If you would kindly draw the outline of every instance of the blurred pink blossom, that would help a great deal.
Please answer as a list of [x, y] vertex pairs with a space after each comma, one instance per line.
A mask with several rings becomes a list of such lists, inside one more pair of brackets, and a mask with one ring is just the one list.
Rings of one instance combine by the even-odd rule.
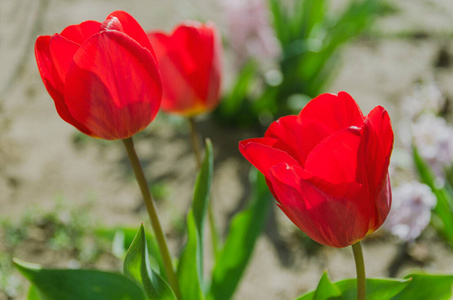
[[453, 128], [449, 126], [444, 118], [438, 117], [432, 114], [427, 113], [420, 116], [416, 122], [412, 123], [411, 129], [413, 138], [413, 142], [417, 148], [421, 156], [431, 167], [438, 178], [444, 178], [444, 169], [452, 164], [453, 158]]
[[229, 41], [232, 48], [236, 55], [240, 65], [250, 58], [263, 59], [272, 59], [279, 55], [280, 51], [279, 43], [275, 36], [273, 29], [270, 23], [269, 12], [266, 6], [266, 0], [222, 0], [227, 20], [229, 35]]
[[383, 227], [389, 231], [394, 235], [405, 241], [411, 241], [416, 239], [426, 227], [429, 223], [431, 218], [431, 209], [436, 205], [437, 201], [435, 196], [427, 185], [415, 181], [411, 181], [393, 189], [392, 207]]
[[412, 94], [404, 98], [402, 104], [402, 112], [405, 117], [411, 119], [415, 119], [419, 116], [424, 113], [432, 113], [436, 114], [440, 113], [443, 108], [445, 104], [446, 100], [439, 88], [437, 84], [431, 79], [421, 83], [419, 83], [416, 85]]

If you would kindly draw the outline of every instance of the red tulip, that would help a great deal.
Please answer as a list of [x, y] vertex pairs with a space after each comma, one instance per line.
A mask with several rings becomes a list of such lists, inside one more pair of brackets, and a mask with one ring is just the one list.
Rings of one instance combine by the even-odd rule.
[[214, 25], [210, 23], [204, 24], [193, 22], [180, 25], [169, 35], [162, 32], [149, 32], [148, 36], [154, 48], [161, 71], [163, 86], [162, 108], [165, 112], [177, 114], [189, 117], [214, 109], [219, 101], [221, 73], [221, 47], [219, 35]]
[[162, 91], [160, 78], [153, 50], [145, 32], [133, 17], [122, 11], [116, 11], [109, 15], [104, 22], [86, 21], [78, 25], [72, 25], [66, 28], [59, 34], [38, 37], [35, 44], [35, 54], [40, 74], [47, 90], [54, 101], [57, 111], [62, 119], [71, 124], [87, 135], [108, 140], [125, 139], [144, 129], [153, 120], [159, 109]]
[[343, 91], [337, 95], [323, 94], [314, 99], [296, 116], [286, 116], [271, 124], [263, 138], [248, 139], [240, 142], [240, 150], [246, 159], [265, 175], [270, 189], [274, 195], [280, 208], [298, 227], [314, 240], [322, 244], [334, 247], [344, 247], [354, 244], [379, 228], [387, 217], [391, 204], [391, 192], [388, 169], [393, 143], [393, 134], [388, 113], [380, 106], [376, 107], [365, 117], [352, 97]]

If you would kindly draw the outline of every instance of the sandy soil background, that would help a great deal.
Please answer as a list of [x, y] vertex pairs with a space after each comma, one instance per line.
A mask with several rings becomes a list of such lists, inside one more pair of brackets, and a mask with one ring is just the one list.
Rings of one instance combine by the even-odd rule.
[[[76, 143], [77, 131], [59, 118], [39, 76], [33, 54], [33, 44], [37, 35], [58, 33], [65, 27], [87, 19], [102, 20], [113, 10], [125, 10], [135, 17], [145, 29], [160, 28], [168, 30], [183, 19], [214, 20], [223, 31], [225, 22], [220, 3], [210, 0], [140, 0], [125, 1], [115, 0], [0, 0], [0, 218], [19, 218], [26, 208], [35, 207], [44, 210], [51, 210], [58, 195], [71, 204], [91, 201], [89, 213], [102, 225], [137, 225], [145, 218], [138, 189], [132, 177], [120, 142], [103, 142], [91, 139]], [[372, 35], [357, 40], [343, 49], [342, 66], [335, 80], [327, 87], [326, 92], [348, 91], [358, 102], [365, 113], [377, 105], [386, 106], [395, 124], [401, 114], [400, 100], [414, 89], [414, 83], [421, 79], [434, 78], [447, 99], [453, 99], [453, 20], [453, 2], [449, 0], [392, 0], [392, 5], [399, 9], [397, 13], [377, 20]], [[333, 280], [356, 276], [350, 249], [333, 249], [322, 247], [314, 256], [301, 249], [296, 229], [276, 208], [270, 216], [265, 232], [259, 240], [251, 263], [237, 294], [237, 299], [290, 299], [314, 287], [326, 268]], [[195, 167], [187, 134], [189, 129], [183, 123], [160, 116], [137, 141], [139, 156], [143, 158], [147, 176], [156, 183], [165, 183], [168, 193], [165, 200], [157, 204], [174, 253], [178, 250], [183, 241], [181, 236], [175, 233], [175, 225], [183, 216], [190, 204]], [[206, 119], [201, 121], [200, 132], [212, 138], [216, 155], [213, 194], [216, 217], [224, 230], [231, 215], [242, 206], [247, 191], [242, 182], [250, 165], [237, 152], [237, 142], [254, 134], [250, 132], [231, 132]], [[364, 241], [364, 251], [368, 276], [386, 276], [388, 267], [398, 248], [396, 240], [386, 237]], [[451, 272], [453, 268], [453, 256], [451, 251], [428, 232], [417, 244], [425, 260], [424, 268], [438, 272]], [[22, 259], [50, 266], [67, 266], [67, 258], [58, 259], [41, 247], [40, 250], [24, 249], [17, 255]], [[438, 64], [439, 57], [446, 58], [448, 63]], [[401, 272], [413, 266], [408, 264]]]

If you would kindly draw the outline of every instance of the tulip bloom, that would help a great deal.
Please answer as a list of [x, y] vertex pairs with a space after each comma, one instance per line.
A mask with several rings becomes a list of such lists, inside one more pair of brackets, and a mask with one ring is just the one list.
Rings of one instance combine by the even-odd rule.
[[240, 142], [240, 150], [246, 159], [265, 175], [269, 187], [282, 211], [303, 231], [314, 240], [325, 245], [335, 247], [345, 247], [356, 243], [380, 227], [388, 215], [391, 204], [391, 191], [388, 170], [390, 157], [393, 146], [393, 134], [388, 113], [380, 106], [376, 107], [365, 117], [352, 97], [343, 91], [337, 95], [323, 94], [314, 99], [297, 115], [283, 117], [271, 124], [264, 137], [245, 140]]
[[221, 47], [219, 34], [212, 23], [203, 24], [192, 21], [192, 22], [180, 25], [169, 35], [162, 32], [149, 32], [148, 36], [155, 51], [161, 72], [163, 87], [162, 109], [166, 112], [189, 117], [212, 110], [216, 107], [219, 101], [221, 74]]
[[54, 101], [57, 111], [62, 119], [71, 124], [87, 135], [108, 140], [125, 139], [144, 129], [153, 120], [159, 109], [162, 91], [161, 83], [154, 52], [145, 32], [133, 17], [122, 11], [115, 11], [102, 23], [94, 21], [86, 21], [78, 25], [72, 25], [64, 29], [61, 33], [50, 36], [39, 36], [35, 44], [35, 54], [40, 74], [47, 90]]

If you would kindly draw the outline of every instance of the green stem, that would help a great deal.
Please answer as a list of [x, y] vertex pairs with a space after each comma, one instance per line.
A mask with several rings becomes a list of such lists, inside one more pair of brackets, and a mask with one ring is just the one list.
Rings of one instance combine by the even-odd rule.
[[365, 269], [363, 256], [362, 249], [360, 242], [358, 242], [352, 245], [352, 247], [356, 266], [357, 280], [357, 300], [365, 300], [366, 298], [366, 282]]
[[[193, 151], [197, 164], [198, 169], [201, 170], [202, 161], [200, 149], [199, 144], [199, 136], [193, 116], [188, 118], [190, 129], [190, 133]], [[212, 198], [208, 203], [208, 219], [212, 242], [212, 248], [214, 256], [216, 258], [219, 250], [218, 247], [219, 244], [217, 228], [215, 224], [213, 211], [212, 206]]]
[[181, 299], [181, 296], [177, 278], [173, 266], [168, 248], [157, 213], [156, 209], [149, 190], [144, 174], [134, 147], [132, 137], [122, 140], [125, 147], [134, 172], [135, 176], [140, 188], [147, 211], [151, 222], [152, 227], [162, 258], [165, 271], [170, 285], [178, 299]]

